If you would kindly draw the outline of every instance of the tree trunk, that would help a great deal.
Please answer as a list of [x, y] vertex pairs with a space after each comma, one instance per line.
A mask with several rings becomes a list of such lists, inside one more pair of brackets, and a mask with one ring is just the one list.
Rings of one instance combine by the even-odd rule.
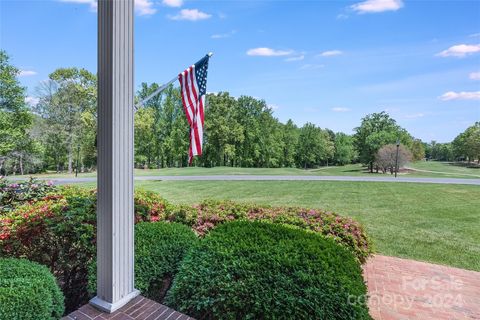
[[71, 144], [69, 147], [68, 154], [68, 172], [69, 174], [73, 172], [73, 152]]
[[20, 172], [22, 176], [24, 174], [23, 161], [23, 155], [21, 154], [20, 153], [19, 162]]

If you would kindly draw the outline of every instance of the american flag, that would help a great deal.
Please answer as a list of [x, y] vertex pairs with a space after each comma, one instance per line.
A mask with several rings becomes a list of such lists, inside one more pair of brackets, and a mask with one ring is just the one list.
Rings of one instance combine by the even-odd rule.
[[202, 154], [203, 136], [204, 119], [205, 101], [208, 63], [210, 55], [206, 55], [205, 57], [179, 74], [178, 78], [181, 86], [181, 95], [184, 109], [190, 128], [189, 162], [191, 165], [194, 156]]

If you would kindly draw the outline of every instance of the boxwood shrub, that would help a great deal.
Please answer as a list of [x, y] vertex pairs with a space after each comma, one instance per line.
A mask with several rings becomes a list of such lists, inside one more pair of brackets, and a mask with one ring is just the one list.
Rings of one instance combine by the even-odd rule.
[[[197, 242], [198, 238], [192, 230], [187, 226], [175, 223], [158, 222], [154, 223], [141, 222], [135, 225], [135, 288], [140, 290], [143, 296], [147, 297], [161, 303], [167, 291], [170, 288], [173, 278], [177, 272], [182, 260], [187, 253]], [[96, 290], [96, 272], [94, 264], [90, 270], [90, 281], [89, 290], [92, 295]]]
[[38, 264], [24, 259], [0, 258], [0, 319], [5, 320], [41, 320], [60, 319], [64, 311], [63, 296], [53, 276], [47, 268]]
[[[177, 310], [199, 319], [370, 319], [364, 297], [367, 291], [363, 280], [361, 267], [352, 254], [334, 241], [311, 232], [302, 230], [296, 227], [261, 222], [235, 221], [218, 226], [198, 244], [186, 257], [164, 302]], [[361, 303], [353, 303], [359, 299]]]

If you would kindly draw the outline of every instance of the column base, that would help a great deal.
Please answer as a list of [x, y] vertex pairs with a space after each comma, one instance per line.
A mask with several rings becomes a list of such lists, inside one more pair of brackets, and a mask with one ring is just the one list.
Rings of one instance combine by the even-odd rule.
[[125, 305], [134, 298], [138, 296], [140, 294], [140, 290], [134, 289], [133, 291], [121, 299], [113, 303], [108, 302], [103, 300], [96, 296], [89, 301], [90, 305], [104, 312], [108, 313], [112, 313], [114, 312]]

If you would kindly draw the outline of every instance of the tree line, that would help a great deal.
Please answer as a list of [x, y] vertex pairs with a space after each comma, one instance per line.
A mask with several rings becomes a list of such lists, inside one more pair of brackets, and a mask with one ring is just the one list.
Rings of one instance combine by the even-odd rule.
[[[441, 160], [463, 159], [468, 160], [479, 159], [479, 142], [480, 122], [469, 128], [446, 147], [436, 143], [426, 144], [412, 136], [385, 112], [375, 113], [365, 116], [352, 135], [321, 128], [311, 122], [299, 127], [290, 119], [284, 124], [274, 117], [272, 110], [263, 100], [247, 96], [232, 97], [227, 91], [215, 94], [208, 94], [206, 111], [203, 156], [195, 158], [194, 165], [207, 167], [222, 166], [247, 167], [287, 167], [310, 168], [326, 165], [342, 165], [359, 162], [368, 166], [370, 170], [386, 170], [391, 166], [389, 160], [391, 147], [381, 149], [398, 141], [401, 145], [406, 160], [419, 160], [425, 157]], [[73, 68], [60, 68], [51, 73], [47, 81], [42, 81], [36, 90], [38, 101], [33, 107], [25, 103], [26, 89], [21, 86], [17, 78], [20, 71], [9, 63], [9, 57], [4, 51], [0, 51], [0, 175], [20, 173], [25, 174], [49, 170], [72, 172], [76, 167], [81, 171], [91, 171], [96, 169], [97, 103], [96, 76], [85, 69]], [[140, 168], [159, 168], [188, 166], [189, 129], [183, 110], [179, 89], [171, 86], [161, 94], [150, 100], [135, 113], [135, 167]], [[138, 102], [158, 88], [158, 84], [142, 84], [135, 98]]]

